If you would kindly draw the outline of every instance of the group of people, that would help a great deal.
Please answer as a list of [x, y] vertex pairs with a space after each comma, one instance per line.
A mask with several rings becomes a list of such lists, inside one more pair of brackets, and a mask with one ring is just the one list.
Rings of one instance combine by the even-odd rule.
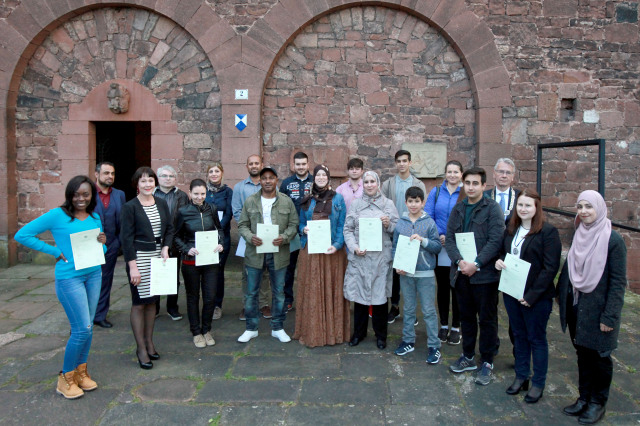
[[[488, 386], [493, 376], [493, 361], [498, 352], [498, 284], [508, 254], [531, 264], [522, 299], [503, 294], [515, 362], [515, 379], [506, 392], [513, 395], [526, 390], [525, 402], [536, 403], [543, 395], [549, 357], [546, 330], [554, 299], [558, 300], [563, 331], [568, 327], [578, 357], [580, 398], [563, 412], [588, 425], [603, 417], [612, 378], [611, 352], [616, 348], [626, 282], [626, 248], [620, 235], [612, 230], [604, 198], [595, 191], [583, 191], [576, 201], [575, 235], [556, 286], [553, 282], [560, 268], [562, 247], [557, 229], [544, 220], [541, 197], [533, 189], [514, 190], [515, 164], [508, 158], [500, 158], [494, 168], [495, 189], [486, 190], [486, 170], [476, 167], [467, 170], [456, 160], [446, 163], [444, 181], [427, 194], [423, 183], [411, 174], [411, 153], [402, 149], [395, 154], [396, 175], [382, 183], [376, 171], [365, 171], [363, 161], [352, 157], [347, 165], [349, 179], [333, 190], [330, 169], [318, 164], [310, 174], [308, 156], [300, 151], [293, 156], [295, 173], [279, 183], [276, 169], [263, 166], [260, 156], [250, 155], [246, 164], [249, 176], [232, 189], [223, 183], [224, 167], [218, 162], [208, 168], [206, 178], [191, 181], [188, 195], [176, 187], [176, 171], [165, 165], [156, 172], [147, 166], [138, 169], [131, 180], [139, 195], [126, 203], [122, 192], [112, 187], [116, 174], [112, 163], [97, 164], [95, 183], [80, 175], [68, 182], [64, 204], [26, 225], [15, 235], [16, 242], [56, 256], [56, 291], [71, 323], [71, 333], [56, 390], [67, 398], [76, 398], [97, 386], [85, 368], [92, 337], [92, 325], [111, 327], [106, 317], [116, 257], [122, 247], [132, 296], [131, 321], [140, 368], [151, 368], [160, 357], [152, 340], [159, 297], [150, 295], [150, 259], [177, 257], [186, 291], [188, 318], [195, 347], [213, 346], [212, 321], [221, 317], [224, 292], [224, 267], [230, 251], [230, 221], [236, 219], [240, 237], [238, 254], [244, 257], [242, 284], [244, 299], [240, 319], [246, 321], [245, 331], [237, 340], [243, 344], [258, 336], [259, 316], [270, 319], [271, 335], [282, 343], [291, 341], [283, 326], [287, 313], [296, 307], [295, 339], [310, 347], [347, 343], [356, 347], [366, 336], [370, 317], [379, 350], [387, 346], [387, 326], [400, 316], [400, 296], [403, 300], [403, 333], [395, 354], [403, 356], [415, 350], [418, 299], [427, 330], [427, 364], [439, 364], [441, 344], [462, 345], [462, 355], [448, 368], [454, 373], [476, 371], [475, 383]], [[97, 228], [106, 254], [103, 266], [75, 270], [69, 234]], [[195, 266], [197, 232], [218, 230], [219, 264]], [[391, 267], [401, 237], [419, 241], [418, 259], [413, 273]], [[312, 221], [329, 220], [331, 244], [324, 253], [310, 253], [308, 238]], [[361, 248], [361, 219], [375, 219], [383, 234], [380, 251]], [[477, 255], [474, 260], [462, 256], [458, 239], [472, 232]], [[257, 235], [260, 224], [277, 225], [278, 235], [265, 241]], [[167, 298], [167, 313], [175, 320], [181, 319], [175, 295]], [[35, 237], [46, 229], [52, 232], [55, 248]], [[477, 339], [480, 364], [475, 360]], [[350, 301], [354, 304], [351, 328]]]

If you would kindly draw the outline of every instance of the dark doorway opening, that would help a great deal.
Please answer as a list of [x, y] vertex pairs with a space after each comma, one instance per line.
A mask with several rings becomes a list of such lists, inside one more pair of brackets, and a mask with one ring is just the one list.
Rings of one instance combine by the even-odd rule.
[[151, 165], [151, 122], [94, 122], [96, 131], [96, 163], [107, 161], [114, 164], [116, 172], [114, 187], [123, 190], [128, 200], [136, 196], [136, 190], [130, 185], [130, 179], [138, 167]]

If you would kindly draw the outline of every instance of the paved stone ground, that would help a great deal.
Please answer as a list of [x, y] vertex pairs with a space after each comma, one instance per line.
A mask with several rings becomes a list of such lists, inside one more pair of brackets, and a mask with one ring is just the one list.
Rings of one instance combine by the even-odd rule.
[[[5, 424], [206, 424], [242, 425], [303, 424], [468, 424], [577, 424], [576, 420], [562, 415], [561, 408], [577, 398], [577, 369], [574, 352], [567, 335], [560, 333], [557, 313], [552, 314], [549, 331], [551, 357], [548, 382], [543, 399], [537, 405], [524, 404], [522, 395], [510, 398], [504, 391], [513, 378], [511, 350], [506, 327], [506, 314], [501, 304], [500, 321], [501, 352], [495, 362], [496, 380], [486, 388], [475, 385], [471, 374], [452, 375], [447, 366], [460, 355], [461, 347], [443, 346], [443, 362], [435, 367], [426, 364], [426, 336], [421, 318], [415, 351], [402, 358], [394, 355], [393, 350], [401, 340], [401, 319], [389, 327], [389, 348], [379, 351], [371, 337], [354, 349], [346, 345], [309, 349], [295, 342], [282, 344], [270, 337], [268, 320], [260, 321], [260, 337], [245, 345], [235, 342], [245, 327], [237, 318], [240, 307], [240, 262], [235, 258], [228, 266], [228, 285], [223, 318], [214, 322], [215, 347], [198, 349], [193, 346], [186, 318], [175, 323], [163, 312], [156, 322], [155, 343], [162, 357], [149, 372], [138, 368], [135, 357], [135, 345], [128, 321], [130, 298], [122, 261], [118, 264], [109, 319], [115, 326], [109, 330], [96, 328], [88, 368], [100, 387], [77, 401], [66, 401], [55, 393], [56, 374], [61, 368], [68, 327], [65, 315], [55, 296], [52, 266], [20, 265], [0, 272], [0, 423]], [[604, 424], [640, 424], [640, 297], [627, 292], [623, 316], [620, 347], [614, 354], [614, 383]], [[285, 324], [286, 331], [293, 334], [294, 316], [290, 315]], [[181, 287], [180, 305], [182, 314], [186, 314], [184, 291]]]

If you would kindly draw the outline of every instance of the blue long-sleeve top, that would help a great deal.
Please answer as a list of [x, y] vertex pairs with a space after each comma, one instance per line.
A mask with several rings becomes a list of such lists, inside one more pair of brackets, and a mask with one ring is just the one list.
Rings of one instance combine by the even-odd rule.
[[447, 182], [445, 179], [440, 187], [440, 190], [436, 201], [436, 194], [438, 190], [438, 187], [433, 188], [428, 195], [424, 210], [435, 222], [439, 233], [439, 235], [445, 235], [447, 231], [447, 227], [449, 216], [459, 197], [461, 186], [458, 186], [453, 194], [450, 194], [447, 186]]
[[[61, 260], [56, 263], [55, 270], [56, 279], [67, 279], [87, 275], [101, 268], [100, 265], [76, 271], [70, 238], [70, 234], [99, 228], [102, 233], [103, 228], [98, 214], [89, 215], [85, 220], [72, 219], [60, 208], [56, 208], [46, 213], [22, 227], [15, 235], [14, 240], [34, 250], [40, 251], [58, 258], [62, 252], [68, 263]], [[36, 236], [46, 231], [50, 231], [57, 246], [51, 245], [41, 240]], [[106, 245], [102, 245], [106, 253]]]
[[[332, 246], [339, 250], [344, 246], [344, 236], [343, 232], [347, 208], [344, 199], [341, 195], [336, 193], [332, 199], [332, 208], [329, 216], [331, 232], [331, 240]], [[306, 245], [308, 237], [303, 231], [306, 226], [308, 221], [312, 219], [314, 210], [316, 203], [316, 199], [311, 199], [310, 204], [307, 210], [301, 209], [300, 216], [299, 232], [302, 235], [300, 239], [301, 246], [303, 249]]]

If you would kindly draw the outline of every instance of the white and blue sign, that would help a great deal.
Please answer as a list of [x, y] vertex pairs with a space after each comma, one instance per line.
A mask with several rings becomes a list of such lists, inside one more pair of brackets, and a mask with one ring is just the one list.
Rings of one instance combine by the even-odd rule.
[[243, 131], [247, 126], [247, 114], [235, 114], [235, 126], [239, 131]]

